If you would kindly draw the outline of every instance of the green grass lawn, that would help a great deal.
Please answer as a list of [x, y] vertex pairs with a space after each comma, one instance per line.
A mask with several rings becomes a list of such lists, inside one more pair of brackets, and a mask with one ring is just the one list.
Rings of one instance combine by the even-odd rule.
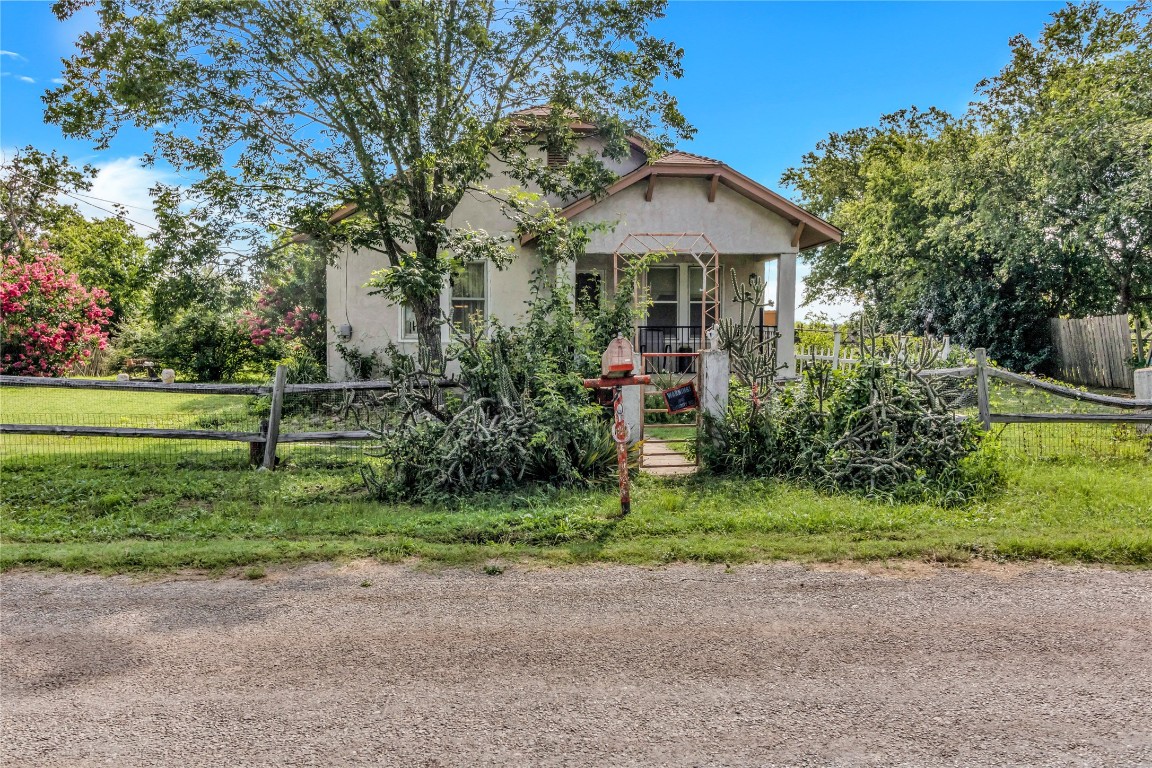
[[[158, 570], [188, 567], [214, 569], [277, 562], [366, 556], [395, 561], [411, 557], [446, 563], [531, 559], [547, 563], [696, 561], [736, 563], [777, 559], [810, 560], [913, 558], [958, 561], [974, 558], [1046, 559], [1152, 567], [1152, 467], [1147, 442], [1135, 440], [1132, 432], [1088, 424], [1037, 434], [1015, 425], [1003, 434], [1008, 487], [988, 500], [957, 508], [876, 502], [843, 495], [829, 496], [783, 482], [641, 478], [635, 485], [632, 515], [620, 520], [613, 486], [575, 491], [527, 491], [471, 500], [453, 509], [380, 504], [367, 496], [359, 476], [360, 452], [346, 448], [288, 447], [281, 472], [257, 472], [246, 467], [247, 446], [191, 442], [41, 437], [4, 437], [0, 447], [0, 565], [107, 571]], [[4, 421], [29, 421], [28, 414], [55, 414], [59, 423], [77, 423], [76, 414], [124, 419], [139, 427], [138, 417], [245, 423], [258, 418], [243, 398], [155, 394], [145, 404], [140, 393], [73, 392], [52, 402], [58, 391], [5, 389], [0, 394]], [[87, 403], [76, 394], [105, 399]], [[1007, 449], [1016, 443], [1039, 450]]]

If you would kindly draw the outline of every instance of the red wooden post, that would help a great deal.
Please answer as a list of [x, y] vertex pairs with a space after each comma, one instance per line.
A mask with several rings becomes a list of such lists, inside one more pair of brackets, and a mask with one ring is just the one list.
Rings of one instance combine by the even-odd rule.
[[627, 458], [628, 428], [624, 415], [623, 387], [618, 385], [613, 388], [614, 438], [617, 445], [617, 453], [620, 497], [621, 515], [626, 515], [630, 513], [630, 482]]
[[612, 402], [613, 414], [613, 438], [617, 445], [617, 452], [621, 509], [621, 515], [630, 514], [630, 487], [628, 465], [627, 461], [629, 432], [624, 413], [623, 386], [651, 384], [651, 377], [646, 375], [610, 378], [588, 379], [583, 381], [584, 387], [592, 389], [611, 389], [613, 394]]

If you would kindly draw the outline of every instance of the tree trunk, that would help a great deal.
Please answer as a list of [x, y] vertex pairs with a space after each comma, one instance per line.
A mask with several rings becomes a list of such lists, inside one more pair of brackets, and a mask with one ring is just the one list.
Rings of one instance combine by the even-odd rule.
[[[435, 295], [423, 297], [411, 302], [417, 326], [419, 345], [418, 362], [425, 372], [439, 376], [444, 372], [444, 352], [441, 340], [441, 319], [440, 296], [438, 291]], [[417, 234], [416, 240], [417, 252], [422, 266], [426, 272], [437, 272], [440, 244], [437, 238], [430, 234], [431, 226], [422, 233]]]
[[430, 299], [411, 302], [417, 328], [419, 349], [417, 358], [419, 366], [428, 374], [440, 375], [443, 371], [444, 357], [441, 336], [441, 314], [439, 296]]

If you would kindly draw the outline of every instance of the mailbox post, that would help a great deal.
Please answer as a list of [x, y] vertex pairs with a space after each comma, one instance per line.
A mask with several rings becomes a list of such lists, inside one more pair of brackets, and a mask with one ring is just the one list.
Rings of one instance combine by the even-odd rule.
[[631, 343], [619, 335], [609, 345], [602, 358], [601, 378], [583, 380], [584, 387], [592, 389], [610, 389], [612, 393], [613, 427], [613, 438], [617, 445], [617, 453], [621, 507], [621, 515], [630, 514], [630, 489], [627, 457], [630, 434], [624, 413], [623, 387], [650, 384], [650, 377], [645, 375], [634, 375], [635, 357]]

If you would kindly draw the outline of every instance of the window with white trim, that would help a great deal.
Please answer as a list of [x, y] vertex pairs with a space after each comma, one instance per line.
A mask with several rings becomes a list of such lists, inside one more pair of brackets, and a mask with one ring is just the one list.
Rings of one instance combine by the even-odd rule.
[[402, 341], [418, 341], [418, 329], [414, 310], [408, 304], [402, 304], [400, 310], [401, 332], [400, 337]]
[[469, 262], [459, 273], [453, 275], [451, 282], [451, 318], [453, 323], [467, 329], [471, 328], [474, 322], [479, 322], [482, 326], [487, 316], [487, 262], [483, 261]]

